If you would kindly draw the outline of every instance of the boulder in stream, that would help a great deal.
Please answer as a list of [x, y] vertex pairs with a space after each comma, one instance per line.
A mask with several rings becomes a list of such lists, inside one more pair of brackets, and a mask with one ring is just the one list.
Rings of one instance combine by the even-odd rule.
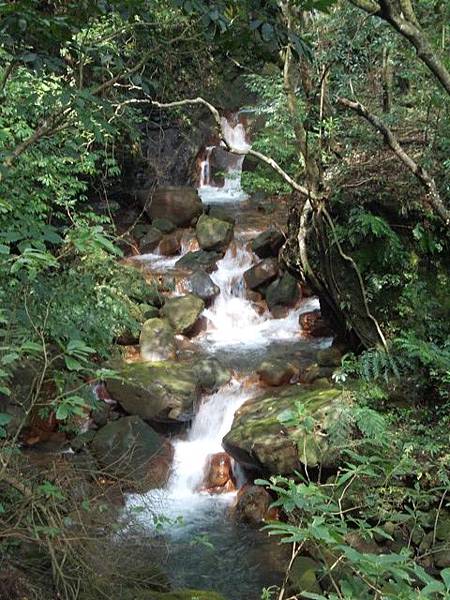
[[129, 416], [112, 421], [97, 431], [90, 445], [93, 454], [101, 466], [113, 475], [122, 478], [130, 489], [146, 490], [164, 485], [167, 480], [172, 456], [172, 451], [169, 443], [140, 418], [136, 416]]
[[216, 251], [225, 252], [233, 237], [233, 226], [230, 222], [221, 220], [207, 215], [202, 215], [199, 219], [196, 226], [196, 235], [200, 248], [207, 251]]
[[210, 303], [220, 293], [220, 289], [213, 281], [206, 271], [200, 270], [192, 274], [187, 280], [187, 290], [199, 297], [206, 303]]
[[249, 269], [244, 274], [244, 279], [248, 288], [252, 290], [256, 290], [272, 282], [277, 277], [279, 269], [277, 260], [272, 258], [268, 258], [261, 261]]
[[299, 322], [303, 335], [309, 337], [330, 337], [333, 335], [329, 325], [323, 317], [320, 310], [316, 308], [316, 310], [306, 312], [301, 314], [299, 318]]
[[150, 218], [154, 220], [163, 218], [168, 219], [177, 227], [185, 227], [191, 225], [194, 220], [201, 215], [203, 208], [200, 198], [196, 190], [192, 187], [170, 186], [162, 187], [154, 191], [148, 190], [140, 190], [137, 194], [138, 199], [145, 205], [145, 209]]
[[272, 257], [277, 257], [279, 252], [285, 241], [283, 233], [276, 229], [272, 228], [258, 235], [252, 242], [252, 251], [261, 259]]
[[275, 511], [270, 511], [270, 505], [272, 502], [272, 498], [268, 492], [262, 486], [252, 485], [245, 485], [238, 491], [235, 513], [237, 519], [250, 525], [255, 526], [260, 526], [266, 520], [276, 518]]
[[164, 234], [168, 234], [172, 233], [176, 230], [176, 226], [175, 225], [170, 219], [162, 217], [163, 218], [157, 218], [152, 221], [152, 223], [153, 227], [160, 231], [160, 232]]
[[161, 313], [168, 321], [175, 331], [175, 332], [187, 335], [194, 330], [196, 324], [201, 314], [205, 307], [203, 300], [194, 294], [188, 294], [183, 296], [175, 297], [167, 299]]
[[264, 384], [271, 386], [279, 386], [288, 384], [294, 376], [298, 372], [294, 365], [286, 361], [287, 360], [265, 360], [257, 369], [257, 373]]
[[197, 360], [192, 367], [198, 382], [200, 389], [204, 392], [213, 393], [219, 390], [219, 388], [230, 382], [232, 375], [230, 370], [222, 365], [218, 359], [214, 358], [202, 358], [204, 359]]
[[285, 273], [278, 279], [277, 279], [270, 284], [265, 292], [265, 296], [268, 307], [272, 311], [277, 307], [294, 307], [300, 298], [300, 289], [297, 281], [290, 273]]
[[107, 384], [108, 390], [112, 398], [118, 402], [127, 413], [137, 415], [143, 419], [167, 423], [186, 422], [192, 418], [195, 404], [198, 400], [200, 387], [197, 376], [191, 366], [170, 361], [165, 361], [160, 363], [136, 363], [124, 364], [119, 370], [120, 379], [108, 379]]
[[199, 251], [191, 251], [187, 253], [176, 262], [176, 267], [193, 271], [203, 270], [207, 272], [212, 272], [217, 268], [216, 264], [222, 257], [221, 253], [213, 251], [197, 250]]
[[140, 336], [140, 354], [142, 359], [148, 361], [158, 361], [175, 358], [176, 345], [175, 342], [175, 333], [168, 321], [158, 318], [150, 318], [143, 324]]
[[276, 393], [270, 393], [246, 401], [236, 412], [231, 430], [223, 440], [223, 447], [234, 459], [245, 467], [259, 470], [267, 474], [291, 474], [296, 470], [300, 470], [302, 465], [314, 467], [320, 464], [325, 468], [335, 469], [339, 462], [339, 452], [328, 439], [327, 431], [335, 419], [339, 417], [342, 392], [334, 388], [320, 389], [307, 389], [298, 385], [291, 385]]
[[139, 249], [141, 254], [152, 253], [156, 248], [162, 239], [163, 237], [162, 233], [156, 228], [150, 227], [144, 235], [140, 238], [139, 245]]
[[158, 250], [161, 255], [166, 256], [173, 256], [181, 252], [181, 237], [180, 232], [177, 231], [170, 234], [164, 235], [158, 246]]

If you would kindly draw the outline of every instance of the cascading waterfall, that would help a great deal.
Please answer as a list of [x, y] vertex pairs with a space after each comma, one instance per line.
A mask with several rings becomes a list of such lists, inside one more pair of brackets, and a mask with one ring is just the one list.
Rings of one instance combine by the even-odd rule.
[[168, 494], [174, 498], [195, 501], [204, 476], [204, 469], [208, 456], [222, 451], [222, 439], [231, 428], [235, 411], [254, 393], [251, 389], [244, 389], [243, 383], [233, 379], [229, 384], [205, 400], [201, 405], [195, 418], [191, 429], [186, 440], [179, 440], [175, 443], [174, 464], [173, 473], [168, 485]]
[[[200, 196], [205, 204], [212, 203], [235, 202], [244, 200], [248, 198], [247, 194], [243, 191], [241, 185], [242, 167], [244, 159], [244, 155], [228, 153], [229, 160], [224, 177], [224, 185], [220, 187], [211, 184], [211, 156], [215, 146], [207, 146], [205, 158], [201, 163], [200, 168], [200, 182], [198, 190]], [[247, 141], [245, 129], [242, 123], [238, 122], [233, 124], [228, 118], [222, 117], [221, 124], [224, 137], [227, 143], [232, 147], [241, 152], [245, 153], [251, 146]], [[225, 143], [221, 141], [221, 147], [226, 147]]]

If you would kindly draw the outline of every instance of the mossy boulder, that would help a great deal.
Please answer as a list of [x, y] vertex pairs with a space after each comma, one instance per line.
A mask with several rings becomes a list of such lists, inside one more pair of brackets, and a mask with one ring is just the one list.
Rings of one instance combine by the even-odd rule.
[[297, 385], [293, 385], [247, 401], [236, 412], [231, 430], [223, 440], [224, 449], [236, 460], [247, 468], [256, 469], [268, 474], [290, 474], [304, 466], [314, 467], [320, 464], [325, 468], [336, 469], [339, 463], [339, 452], [328, 438], [327, 431], [335, 420], [339, 418], [340, 406], [342, 399], [342, 392], [334, 388], [307, 388]]
[[217, 268], [216, 264], [218, 260], [222, 258], [222, 253], [210, 251], [200, 250], [187, 253], [177, 261], [176, 266], [181, 269], [186, 269], [194, 272], [199, 270], [203, 270], [207, 272], [212, 272]]
[[176, 333], [187, 334], [191, 333], [195, 326], [201, 314], [205, 307], [203, 300], [193, 294], [186, 294], [188, 295], [170, 298], [166, 301], [161, 313], [168, 321]]
[[216, 391], [231, 380], [232, 373], [229, 369], [225, 367], [215, 358], [207, 358], [196, 361], [192, 368], [198, 382], [201, 391], [212, 393]]
[[90, 445], [93, 454], [101, 466], [109, 473], [124, 480], [128, 488], [144, 490], [163, 485], [167, 479], [172, 454], [170, 446], [167, 441], [156, 432], [138, 416], [128, 416], [112, 421], [97, 431]]
[[170, 361], [165, 361], [158, 363], [139, 363], [125, 364], [119, 369], [120, 379], [108, 379], [107, 384], [108, 390], [112, 398], [119, 402], [123, 409], [130, 414], [137, 415], [143, 419], [161, 422], [182, 422], [189, 421], [192, 417], [194, 404], [198, 401], [200, 387], [197, 376], [191, 366]]
[[196, 235], [200, 248], [207, 251], [217, 251], [224, 252], [233, 238], [233, 233], [234, 227], [230, 222], [221, 220], [207, 215], [202, 215], [199, 219], [196, 226]]
[[140, 352], [142, 360], [151, 361], [159, 361], [174, 358], [176, 349], [175, 342], [175, 333], [168, 321], [158, 318], [150, 318], [143, 324], [140, 335]]

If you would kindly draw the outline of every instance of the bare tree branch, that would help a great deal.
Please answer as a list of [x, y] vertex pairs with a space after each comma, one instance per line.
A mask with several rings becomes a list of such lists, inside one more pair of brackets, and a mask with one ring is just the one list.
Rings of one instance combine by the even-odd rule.
[[400, 145], [392, 130], [380, 119], [358, 101], [352, 101], [346, 98], [338, 98], [337, 101], [341, 106], [351, 109], [364, 118], [379, 132], [383, 135], [385, 141], [400, 160], [415, 176], [426, 190], [428, 194], [428, 199], [431, 206], [448, 227], [450, 224], [450, 210], [446, 208], [441, 197], [433, 177], [407, 153]]
[[389, 23], [396, 31], [410, 42], [416, 49], [417, 55], [428, 68], [450, 96], [450, 73], [430, 43], [419, 22], [415, 14], [411, 0], [399, 0], [400, 12], [397, 8], [397, 3], [392, 0], [348, 0], [355, 6], [372, 15], [377, 16]]

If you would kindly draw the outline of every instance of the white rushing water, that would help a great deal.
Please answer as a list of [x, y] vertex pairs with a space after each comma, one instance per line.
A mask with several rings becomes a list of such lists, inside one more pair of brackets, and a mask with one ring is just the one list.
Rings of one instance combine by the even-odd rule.
[[173, 473], [168, 485], [168, 494], [174, 498], [195, 501], [204, 476], [204, 470], [208, 456], [222, 451], [222, 440], [231, 428], [235, 412], [241, 405], [255, 393], [252, 389], [244, 389], [243, 383], [233, 380], [228, 385], [203, 401], [194, 420], [186, 440], [178, 440], [174, 445], [174, 454]]
[[[198, 190], [200, 196], [205, 204], [232, 202], [237, 202], [247, 199], [248, 195], [243, 191], [241, 185], [242, 167], [244, 159], [244, 155], [229, 153], [229, 159], [230, 163], [224, 175], [224, 185], [220, 187], [211, 184], [211, 167], [210, 162], [212, 153], [215, 147], [210, 146], [206, 148], [206, 155], [200, 166], [200, 184]], [[227, 143], [233, 148], [239, 151], [246, 152], [251, 146], [247, 143], [245, 129], [242, 123], [238, 122], [233, 124], [223, 116], [221, 120], [223, 134]], [[226, 146], [222, 141], [221, 146]]]
[[221, 291], [211, 308], [204, 311], [204, 315], [208, 320], [208, 328], [203, 337], [203, 345], [220, 347], [237, 345], [251, 347], [268, 345], [272, 342], [295, 339], [300, 337], [299, 318], [300, 314], [319, 307], [318, 300], [314, 298], [302, 304], [299, 308], [290, 310], [285, 318], [274, 319], [267, 310], [262, 314], [258, 311], [258, 307], [246, 298], [246, 293], [243, 275], [255, 262], [255, 257], [243, 244], [238, 242], [230, 247], [222, 260], [217, 263], [217, 270], [210, 275]]

